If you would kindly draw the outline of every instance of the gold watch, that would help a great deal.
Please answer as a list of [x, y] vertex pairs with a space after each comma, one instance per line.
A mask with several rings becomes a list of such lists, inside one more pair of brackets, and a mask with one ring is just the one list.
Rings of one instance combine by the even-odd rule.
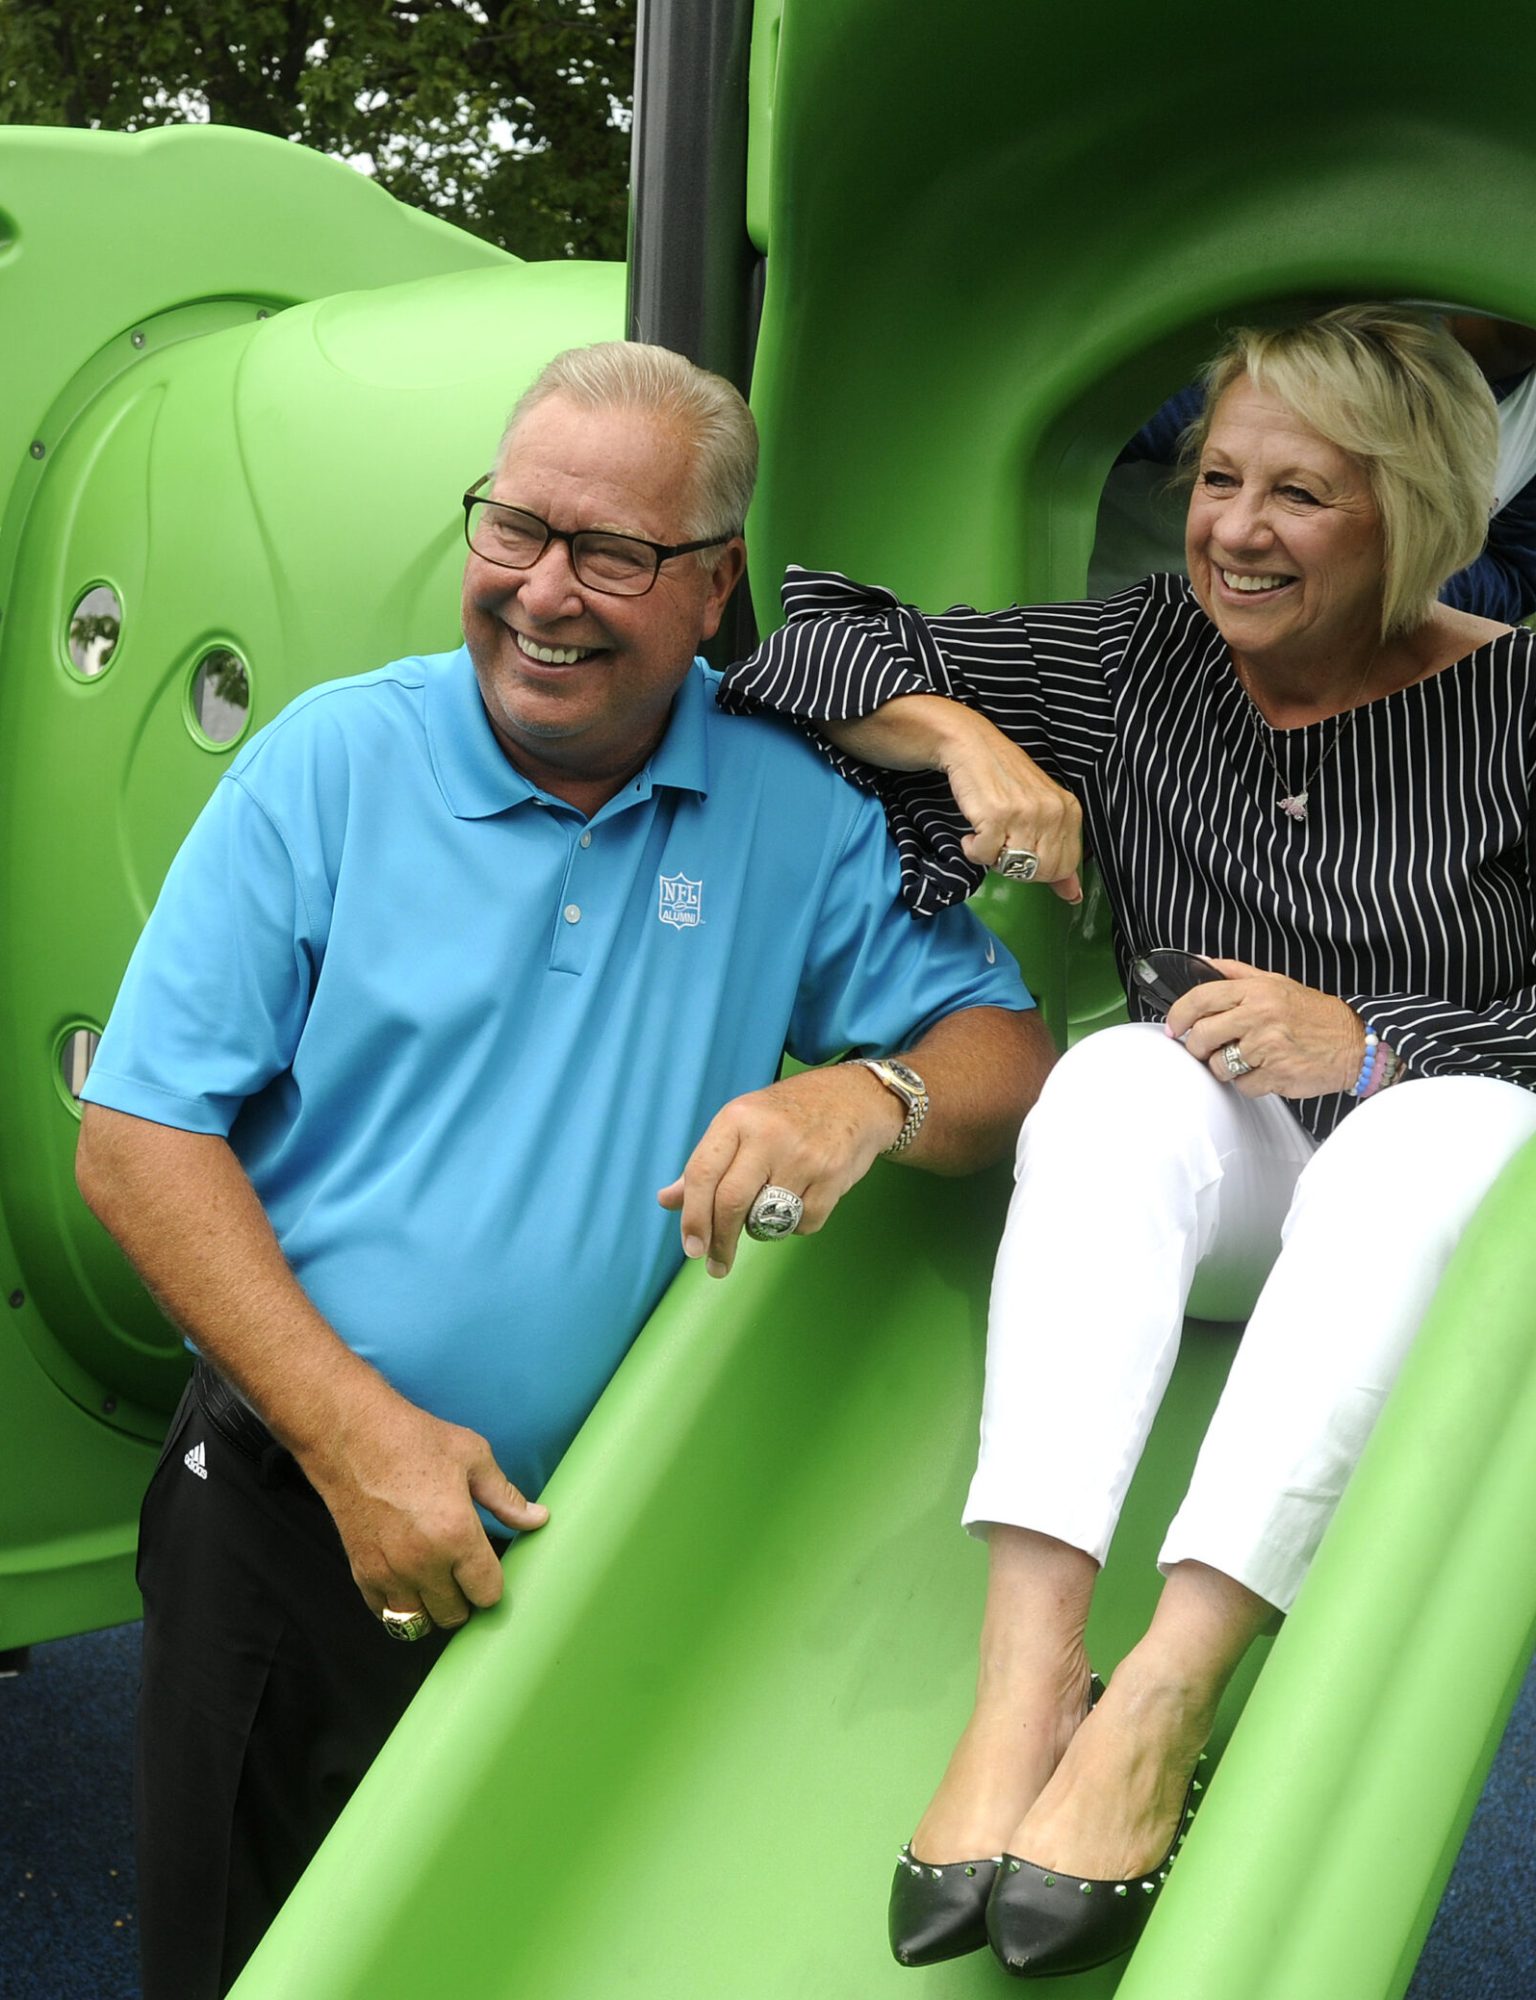
[[907, 1064], [891, 1058], [855, 1058], [857, 1062], [871, 1072], [905, 1107], [905, 1119], [895, 1141], [882, 1152], [888, 1157], [906, 1151], [920, 1131], [930, 1108], [929, 1094], [921, 1076]]

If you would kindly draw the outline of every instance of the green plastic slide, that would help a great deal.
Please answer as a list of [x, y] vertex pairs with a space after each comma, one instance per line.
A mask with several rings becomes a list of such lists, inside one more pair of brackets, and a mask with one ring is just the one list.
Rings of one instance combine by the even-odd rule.
[[[886, 1956], [882, 1925], [891, 1865], [967, 1711], [985, 1554], [955, 1526], [972, 1459], [988, 1259], [1005, 1189], [880, 1168], [817, 1240], [749, 1249], [723, 1286], [688, 1270], [644, 1334], [548, 1488], [551, 1524], [509, 1555], [507, 1599], [454, 1643], [235, 1989], [239, 2000], [351, 2000], [432, 1990], [511, 2000], [527, 1996], [732, 1996], [732, 2000], [998, 1993], [1002, 1976], [986, 1955], [910, 1974]], [[1536, 1518], [1528, 1300], [1536, 1293], [1536, 1250], [1510, 1257], [1536, 1190], [1536, 1158], [1512, 1171], [1473, 1236], [1245, 1716], [1121, 1991], [1142, 2000], [1355, 2000], [1402, 1990], [1529, 1647], [1532, 1520]], [[1112, 1665], [1151, 1608], [1155, 1550], [1230, 1356], [1235, 1331], [1191, 1324], [1170, 1397], [1131, 1495], [1089, 1639], [1095, 1659]], [[1115, 1989], [1115, 1966], [1061, 1988], [1087, 2000]], [[1229, 1726], [1259, 1659], [1226, 1705]]]

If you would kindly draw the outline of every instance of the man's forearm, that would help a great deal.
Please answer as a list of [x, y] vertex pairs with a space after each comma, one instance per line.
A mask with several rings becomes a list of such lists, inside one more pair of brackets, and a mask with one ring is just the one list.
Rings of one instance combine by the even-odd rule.
[[894, 1159], [932, 1172], [957, 1175], [973, 1171], [1004, 1155], [1014, 1142], [1022, 1120], [1035, 1101], [1057, 1053], [1038, 1011], [1014, 1012], [980, 1006], [948, 1016], [920, 1039], [905, 1057], [923, 1078], [930, 1097], [930, 1112], [914, 1142]]
[[87, 1105], [77, 1157], [77, 1179], [86, 1202], [118, 1241], [169, 1316], [240, 1390], [299, 1464], [332, 1514], [360, 1591], [373, 1611], [423, 1609], [444, 1628], [463, 1623], [473, 1605], [490, 1605], [502, 1594], [501, 1571], [475, 1510], [476, 1502], [517, 1530], [540, 1527], [548, 1511], [510, 1486], [483, 1437], [414, 1406], [345, 1344], [309, 1300], [284, 1257], [254, 1190], [227, 1142]]
[[349, 1427], [349, 1413], [362, 1401], [393, 1396], [381, 1377], [346, 1346], [312, 1304], [285, 1260], [255, 1192], [226, 1140], [156, 1124], [95, 1105], [85, 1106], [76, 1175], [84, 1199], [122, 1248], [163, 1310], [250, 1402], [277, 1436], [307, 1465]]

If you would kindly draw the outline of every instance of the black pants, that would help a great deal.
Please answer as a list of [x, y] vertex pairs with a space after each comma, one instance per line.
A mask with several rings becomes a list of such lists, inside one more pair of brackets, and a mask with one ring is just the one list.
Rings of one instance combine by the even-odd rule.
[[262, 1436], [251, 1418], [237, 1442], [215, 1425], [194, 1381], [178, 1409], [142, 1509], [138, 1576], [146, 1612], [135, 1776], [143, 2000], [217, 2000], [225, 1994], [447, 1641], [440, 1633], [409, 1645], [389, 1641], [358, 1592], [329, 1514], [288, 1453]]

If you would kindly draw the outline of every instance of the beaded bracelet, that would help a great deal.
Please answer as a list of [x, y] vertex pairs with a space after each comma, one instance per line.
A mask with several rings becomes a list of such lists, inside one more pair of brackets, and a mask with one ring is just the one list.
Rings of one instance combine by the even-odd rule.
[[1357, 1099], [1366, 1095], [1372, 1088], [1379, 1044], [1379, 1038], [1373, 1027], [1366, 1022], [1364, 1053], [1359, 1074], [1348, 1094]]
[[1359, 1100], [1373, 1095], [1398, 1081], [1406, 1067], [1404, 1060], [1367, 1022], [1365, 1028], [1365, 1049], [1359, 1074], [1349, 1094]]

